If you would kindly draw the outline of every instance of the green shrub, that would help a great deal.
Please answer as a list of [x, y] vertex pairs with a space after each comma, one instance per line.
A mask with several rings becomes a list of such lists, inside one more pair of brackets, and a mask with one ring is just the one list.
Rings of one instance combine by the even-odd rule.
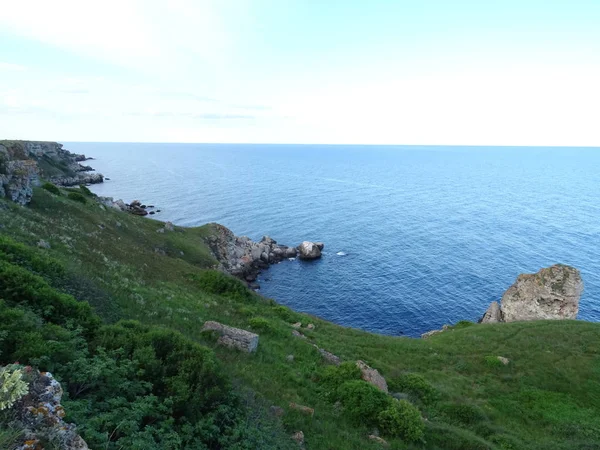
[[476, 325], [474, 322], [466, 321], [467, 320], [462, 320], [458, 322], [451, 328], [456, 329], [461, 329], [470, 327]]
[[458, 425], [464, 425], [468, 426], [487, 420], [486, 414], [478, 406], [467, 404], [445, 403], [440, 405], [436, 408], [440, 414], [444, 416], [446, 422]]
[[79, 202], [83, 204], [86, 204], [87, 202], [87, 198], [82, 194], [78, 192], [69, 192], [68, 194], [68, 198], [71, 200]]
[[412, 373], [405, 373], [398, 377], [390, 379], [388, 383], [391, 391], [405, 393], [417, 398], [427, 405], [433, 403], [439, 399], [439, 392], [426, 380], [421, 375]]
[[53, 194], [58, 195], [60, 196], [61, 194], [60, 190], [57, 186], [52, 183], [48, 182], [47, 182], [42, 185], [42, 188]]
[[362, 380], [353, 380], [343, 383], [337, 390], [336, 400], [340, 401], [344, 409], [344, 413], [354, 424], [358, 425], [363, 424], [369, 426], [377, 426], [379, 413], [389, 407], [393, 399], [374, 386]]
[[445, 424], [435, 423], [427, 423], [426, 436], [427, 444], [432, 448], [438, 448], [446, 450], [489, 450], [498, 448], [492, 444], [468, 430]]
[[337, 366], [329, 365], [324, 368], [320, 377], [321, 384], [325, 390], [326, 396], [332, 397], [341, 385], [348, 381], [357, 380], [361, 380], [361, 372], [354, 362], [344, 362]]
[[0, 411], [9, 408], [22, 397], [28, 393], [28, 385], [22, 378], [23, 376], [23, 372], [21, 367], [15, 364], [0, 368]]
[[239, 280], [231, 276], [215, 270], [205, 270], [198, 275], [194, 275], [194, 278], [198, 281], [201, 288], [207, 292], [240, 301], [247, 301], [253, 298], [251, 291]]
[[499, 360], [497, 356], [486, 356], [485, 358], [485, 362], [487, 366], [493, 368], [502, 367], [503, 365], [501, 361]]
[[60, 293], [49, 285], [43, 278], [32, 274], [24, 268], [0, 260], [0, 298], [4, 299], [9, 306], [20, 306], [29, 308], [46, 321], [60, 325], [80, 326], [87, 336], [91, 336], [97, 329], [102, 321], [94, 314], [89, 304], [85, 302], [79, 302], [70, 295]]
[[256, 331], [266, 332], [270, 332], [274, 330], [274, 328], [272, 324], [266, 319], [262, 317], [254, 317], [249, 320], [249, 324], [252, 329]]
[[289, 308], [285, 306], [277, 305], [273, 307], [273, 311], [282, 319], [287, 322], [293, 323], [296, 322], [301, 321], [301, 316]]
[[406, 400], [394, 400], [390, 406], [379, 414], [377, 418], [379, 430], [386, 436], [395, 437], [399, 437], [406, 441], [413, 442], [422, 440], [424, 435], [424, 422], [418, 409]]
[[80, 185], [79, 188], [82, 194], [89, 197], [94, 197], [95, 195], [84, 185]]

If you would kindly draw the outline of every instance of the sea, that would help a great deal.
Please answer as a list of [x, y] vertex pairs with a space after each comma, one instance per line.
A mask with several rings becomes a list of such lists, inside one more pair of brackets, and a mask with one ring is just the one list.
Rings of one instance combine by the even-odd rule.
[[294, 246], [305, 240], [325, 242], [322, 259], [314, 261], [286, 260], [263, 272], [259, 278], [262, 294], [290, 307], [345, 326], [391, 335], [416, 337], [427, 331], [463, 320], [478, 321], [491, 301], [498, 300], [520, 273], [531, 273], [558, 262], [580, 269], [585, 287], [580, 303], [579, 320], [600, 321], [600, 148], [409, 146], [391, 146], [216, 144], [64, 143], [67, 149], [93, 157], [89, 164], [110, 179], [91, 188], [96, 194], [129, 201], [138, 199], [162, 210], [153, 218], [192, 227], [215, 221], [255, 240], [267, 234], [282, 244]]

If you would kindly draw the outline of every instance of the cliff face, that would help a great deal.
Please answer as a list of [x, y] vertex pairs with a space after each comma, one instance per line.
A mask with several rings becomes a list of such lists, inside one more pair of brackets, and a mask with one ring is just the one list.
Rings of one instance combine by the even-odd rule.
[[0, 140], [0, 197], [7, 197], [13, 201], [22, 205], [27, 204], [31, 199], [33, 187], [40, 183], [41, 178], [62, 186], [98, 183], [103, 181], [103, 175], [94, 173], [88, 173], [94, 170], [88, 166], [83, 166], [78, 162], [86, 160], [85, 155], [74, 154], [63, 148], [62, 144], [54, 142], [24, 141]]

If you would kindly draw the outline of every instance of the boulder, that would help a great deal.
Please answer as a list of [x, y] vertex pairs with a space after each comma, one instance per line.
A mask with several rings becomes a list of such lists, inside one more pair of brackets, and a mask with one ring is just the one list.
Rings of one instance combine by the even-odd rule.
[[381, 438], [381, 437], [374, 435], [369, 435], [368, 437], [370, 440], [382, 445], [382, 446], [387, 447], [389, 446], [388, 442]]
[[41, 239], [36, 243], [37, 247], [46, 249], [50, 249], [51, 247], [51, 245], [46, 241]]
[[232, 327], [213, 321], [206, 321], [201, 331], [215, 331], [220, 335], [217, 342], [221, 345], [231, 348], [235, 348], [249, 353], [256, 351], [259, 339], [259, 335], [245, 330]]
[[289, 404], [289, 408], [297, 410], [305, 414], [312, 416], [314, 415], [314, 409], [306, 406], [300, 405], [292, 402]]
[[336, 355], [321, 348], [316, 347], [318, 351], [326, 361], [332, 364], [337, 366], [341, 364], [341, 359], [337, 356]]
[[165, 231], [169, 231], [171, 232], [175, 230], [173, 223], [169, 221], [167, 221], [164, 226]]
[[490, 305], [480, 321], [482, 323], [495, 323], [502, 322], [502, 313], [498, 302], [494, 301]]
[[504, 365], [508, 365], [510, 361], [510, 360], [506, 358], [501, 356], [497, 356], [497, 359]]
[[292, 433], [291, 439], [298, 443], [298, 445], [303, 446], [304, 442], [304, 433], [301, 431], [299, 431], [293, 434]]
[[386, 393], [388, 393], [388, 388], [387, 383], [385, 379], [377, 370], [370, 367], [363, 361], [360, 360], [355, 363], [361, 372], [361, 378], [365, 381], [373, 385], [381, 390]]
[[317, 259], [321, 257], [321, 251], [319, 247], [315, 243], [307, 241], [303, 241], [297, 248], [298, 252], [300, 258], [306, 260], [312, 260]]
[[324, 248], [324, 243], [322, 242], [315, 242], [314, 244], [322, 251]]

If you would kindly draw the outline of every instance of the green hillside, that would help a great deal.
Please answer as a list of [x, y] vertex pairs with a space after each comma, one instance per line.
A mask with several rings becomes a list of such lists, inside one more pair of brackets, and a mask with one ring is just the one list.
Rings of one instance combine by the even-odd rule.
[[[577, 321], [553, 321], [480, 325], [464, 322], [426, 340], [376, 335], [343, 327], [288, 309], [245, 288], [241, 282], [211, 269], [216, 263], [203, 239], [212, 233], [212, 225], [158, 232], [165, 224], [101, 206], [86, 189], [60, 189], [54, 193], [38, 187], [26, 208], [0, 199], [0, 365], [16, 362], [54, 372], [67, 393], [63, 401], [68, 420], [77, 424], [79, 432], [92, 449], [276, 449], [299, 448], [290, 435], [302, 430], [306, 449], [378, 449], [384, 445], [367, 437], [377, 432], [394, 449], [481, 449], [584, 450], [600, 449], [600, 324]], [[207, 319], [258, 333], [260, 337], [257, 353], [248, 354], [218, 346], [214, 335], [200, 330]], [[391, 395], [386, 395], [361, 380], [354, 362], [363, 360], [386, 378]], [[0, 448], [11, 448], [20, 431], [8, 428], [9, 414], [0, 411]], [[348, 363], [337, 367], [327, 363], [314, 345], [333, 353]], [[291, 408], [290, 402], [314, 408], [314, 416]], [[304, 339], [292, 335], [294, 322], [301, 322]], [[498, 355], [510, 361], [503, 365]]]

